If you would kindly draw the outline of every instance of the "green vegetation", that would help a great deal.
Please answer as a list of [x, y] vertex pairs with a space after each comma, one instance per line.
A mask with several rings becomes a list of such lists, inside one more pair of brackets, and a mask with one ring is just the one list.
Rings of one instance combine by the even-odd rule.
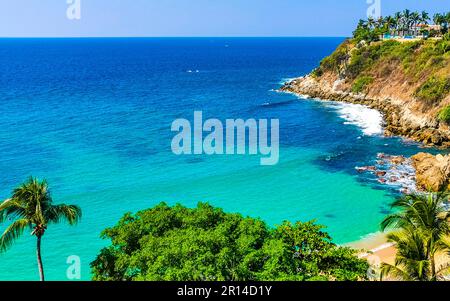
[[445, 78], [431, 77], [418, 88], [415, 94], [416, 97], [428, 103], [434, 104], [444, 99], [450, 92], [450, 78]]
[[[369, 74], [376, 74], [378, 70], [391, 71], [391, 68], [401, 63], [405, 68], [408, 68], [408, 61], [424, 43], [420, 42], [416, 42], [402, 43], [392, 40], [380, 43], [376, 43], [354, 50], [351, 60], [346, 73], [349, 79], [354, 79], [360, 76], [364, 73]], [[384, 77], [390, 74], [383, 74]]]
[[[394, 40], [388, 40], [383, 42], [373, 43], [369, 45], [355, 46], [354, 41], [350, 40], [341, 45], [331, 56], [324, 59], [314, 73], [319, 77], [326, 72], [336, 72], [339, 70], [346, 80], [353, 80], [364, 75], [377, 74], [380, 76], [388, 76], [392, 68], [400, 64], [405, 73], [418, 77], [423, 76], [424, 71], [428, 72], [442, 68], [449, 59], [442, 52], [443, 45], [450, 45], [450, 43], [445, 41], [415, 41], [402, 43]], [[378, 74], [379, 70], [389, 73], [387, 74]]]
[[448, 199], [448, 194], [439, 193], [435, 195], [431, 193], [427, 195], [411, 195], [400, 198], [392, 204], [392, 208], [400, 210], [399, 211], [386, 217], [382, 223], [382, 230], [395, 229], [392, 233], [388, 234], [388, 240], [396, 244], [397, 252], [394, 265], [383, 263], [381, 269], [381, 278], [389, 277], [400, 280], [415, 281], [436, 281], [450, 269], [450, 265], [446, 264], [442, 266], [438, 265], [436, 261], [436, 255], [440, 252], [446, 252], [450, 254], [450, 211], [444, 208], [444, 204]]
[[342, 44], [329, 56], [325, 58], [321, 61], [320, 66], [313, 71], [313, 75], [319, 77], [326, 71], [331, 71], [335, 72], [339, 74], [347, 67], [346, 63], [350, 57], [349, 52], [349, 42], [347, 41]]
[[439, 24], [441, 27], [441, 34], [445, 34], [447, 33], [449, 29], [450, 19], [450, 12], [445, 13], [447, 14], [440, 14], [438, 13], [433, 16], [433, 22], [434, 20], [435, 24]]
[[449, 105], [445, 107], [439, 112], [438, 118], [439, 120], [448, 123], [450, 123], [450, 105]]
[[361, 93], [367, 91], [368, 85], [370, 85], [373, 81], [373, 77], [369, 76], [362, 76], [355, 80], [354, 84], [353, 82], [352, 91], [354, 93]]
[[[423, 103], [423, 111], [433, 106], [443, 106], [442, 102], [450, 93], [450, 79], [448, 72], [450, 65], [450, 32], [448, 32], [448, 23], [444, 22], [450, 14], [442, 15], [438, 19], [442, 32], [439, 39], [402, 40], [390, 39], [379, 41], [381, 31], [395, 32], [404, 35], [418, 30], [429, 19], [426, 13], [421, 13], [422, 19], [417, 19], [418, 14], [406, 11], [393, 17], [380, 19], [378, 23], [370, 19], [366, 22], [361, 21], [355, 34], [354, 38], [346, 40], [329, 56], [323, 59], [319, 67], [312, 72], [313, 77], [319, 78], [325, 75], [333, 80], [336, 76], [343, 81], [347, 90], [356, 93], [366, 93], [373, 88], [381, 88], [371, 83], [393, 82], [398, 85], [403, 84], [406, 89], [399, 93], [408, 93], [408, 97], [414, 98]], [[372, 32], [375, 38], [363, 38], [362, 29]], [[388, 80], [392, 77], [392, 81]]]
[[58, 223], [62, 220], [66, 220], [71, 225], [76, 224], [81, 217], [81, 212], [80, 208], [74, 205], [67, 205], [63, 204], [57, 205], [53, 205], [51, 196], [46, 181], [39, 182], [36, 178], [31, 178], [13, 191], [11, 198], [6, 200], [0, 204], [0, 223], [8, 221], [8, 225], [4, 231], [0, 239], [0, 252], [4, 252], [13, 244], [15, 240], [21, 236], [26, 229], [32, 230], [31, 234], [37, 237], [37, 255], [39, 272], [41, 281], [44, 281], [44, 273], [41, 255], [41, 240], [49, 224]]
[[356, 257], [354, 251], [348, 248], [339, 247], [332, 243], [328, 234], [322, 231], [322, 227], [311, 222], [293, 224], [286, 222], [274, 229], [269, 228], [265, 223], [257, 219], [245, 218], [238, 214], [230, 214], [206, 204], [200, 203], [194, 210], [179, 205], [170, 207], [163, 203], [156, 207], [133, 214], [127, 213], [116, 226], [105, 230], [102, 234], [103, 238], [111, 239], [112, 245], [103, 249], [91, 265], [94, 280], [199, 280], [203, 281], [216, 280], [269, 280], [273, 281], [290, 280], [352, 280], [365, 279], [368, 266], [367, 262]]
[[432, 17], [435, 24], [440, 26], [440, 30], [436, 31], [433, 27], [429, 26], [430, 17], [428, 13], [424, 11], [420, 13], [418, 12], [412, 12], [407, 9], [402, 12], [398, 12], [392, 16], [382, 17], [375, 20], [374, 18], [370, 17], [366, 20], [360, 20], [356, 29], [353, 34], [353, 38], [357, 43], [361, 41], [372, 42], [378, 41], [385, 35], [405, 37], [408, 36], [418, 36], [420, 35], [426, 37], [443, 35], [447, 33], [450, 21], [450, 12], [445, 14], [437, 14]]

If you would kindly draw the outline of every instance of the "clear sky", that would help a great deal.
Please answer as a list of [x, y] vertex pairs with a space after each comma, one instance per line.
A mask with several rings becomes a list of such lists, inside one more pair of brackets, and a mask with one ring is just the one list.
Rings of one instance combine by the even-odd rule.
[[[358, 20], [367, 16], [368, 2], [381, 1], [381, 13], [385, 15], [407, 8], [414, 10], [428, 10], [432, 16], [435, 12], [450, 11], [450, 0], [0, 0], [0, 37], [72, 37], [89, 36], [93, 37], [106, 36], [239, 36], [349, 36]], [[81, 19], [71, 21], [67, 16], [68, 1], [81, 1]]]

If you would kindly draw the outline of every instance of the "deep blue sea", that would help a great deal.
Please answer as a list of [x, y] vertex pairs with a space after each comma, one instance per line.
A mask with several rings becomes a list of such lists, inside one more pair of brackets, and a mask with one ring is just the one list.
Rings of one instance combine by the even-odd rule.
[[[55, 202], [75, 203], [82, 207], [84, 217], [78, 226], [51, 225], [44, 236], [42, 249], [46, 277], [51, 280], [66, 280], [67, 258], [72, 255], [80, 256], [82, 266], [82, 279], [90, 279], [90, 263], [101, 248], [110, 242], [100, 239], [100, 231], [115, 224], [124, 213], [149, 208], [162, 201], [195, 206], [198, 201], [209, 202], [228, 211], [261, 218], [272, 226], [284, 221], [315, 220], [323, 224], [338, 243], [354, 241], [379, 230], [379, 222], [389, 210], [397, 188], [379, 185], [374, 175], [357, 173], [354, 167], [374, 164], [378, 153], [410, 155], [418, 151], [419, 145], [396, 138], [386, 138], [381, 134], [380, 119], [376, 112], [357, 106], [301, 99], [297, 96], [275, 92], [285, 80], [308, 73], [342, 42], [344, 38], [168, 38], [164, 39], [0, 39], [0, 199], [8, 199], [13, 188], [31, 176], [48, 179]], [[194, 110], [202, 110], [204, 118], [244, 118], [278, 118], [280, 122], [280, 162], [274, 166], [260, 166], [258, 156], [176, 156], [171, 151], [171, 122], [177, 118], [192, 119]], [[38, 280], [35, 253], [35, 239], [26, 233], [10, 250], [0, 256], [0, 280]]]

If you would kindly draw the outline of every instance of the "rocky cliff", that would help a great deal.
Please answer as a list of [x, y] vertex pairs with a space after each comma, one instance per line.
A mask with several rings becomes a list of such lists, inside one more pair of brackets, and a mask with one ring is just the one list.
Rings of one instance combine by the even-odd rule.
[[420, 153], [412, 157], [413, 166], [416, 170], [416, 179], [417, 187], [422, 190], [429, 191], [440, 191], [449, 189], [450, 179], [450, 156], [446, 155], [447, 156], [440, 155], [434, 156], [430, 154], [426, 153]]
[[391, 41], [377, 42], [370, 45], [362, 43], [355, 45], [351, 40], [347, 40], [331, 55], [323, 60], [318, 68], [308, 75], [286, 83], [280, 90], [314, 98], [363, 104], [382, 112], [385, 118], [385, 134], [404, 136], [431, 146], [450, 147], [450, 41], [423, 41], [401, 42]]

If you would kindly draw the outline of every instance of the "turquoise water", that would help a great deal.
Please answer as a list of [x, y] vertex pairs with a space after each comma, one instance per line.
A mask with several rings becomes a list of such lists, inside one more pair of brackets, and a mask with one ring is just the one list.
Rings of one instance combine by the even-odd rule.
[[[338, 244], [353, 241], [376, 231], [398, 189], [378, 185], [374, 176], [355, 172], [355, 167], [373, 164], [379, 152], [409, 155], [417, 152], [419, 146], [396, 138], [385, 138], [372, 128], [378, 117], [359, 108], [342, 106], [320, 101], [302, 100], [292, 95], [275, 92], [283, 80], [308, 73], [344, 39], [337, 38], [266, 39], [232, 39], [206, 38], [194, 39], [0, 39], [0, 154], [0, 198], [7, 198], [14, 187], [31, 175], [48, 179], [56, 202], [76, 203], [83, 208], [83, 220], [78, 226], [52, 225], [46, 233], [43, 242], [43, 259], [47, 278], [51, 280], [66, 280], [67, 256], [78, 255], [82, 264], [82, 279], [90, 279], [89, 264], [101, 248], [109, 243], [98, 238], [103, 229], [114, 224], [125, 212], [146, 209], [162, 201], [193, 206], [200, 201], [209, 202], [228, 211], [261, 218], [272, 226], [286, 220], [316, 220], [325, 225]], [[175, 118], [192, 118], [194, 110], [202, 110], [205, 118], [280, 118], [280, 160], [277, 166], [259, 166], [259, 156], [174, 156], [170, 150], [171, 137], [170, 125]], [[7, 253], [0, 255], [0, 280], [38, 280], [35, 255], [35, 240], [26, 233]]]

